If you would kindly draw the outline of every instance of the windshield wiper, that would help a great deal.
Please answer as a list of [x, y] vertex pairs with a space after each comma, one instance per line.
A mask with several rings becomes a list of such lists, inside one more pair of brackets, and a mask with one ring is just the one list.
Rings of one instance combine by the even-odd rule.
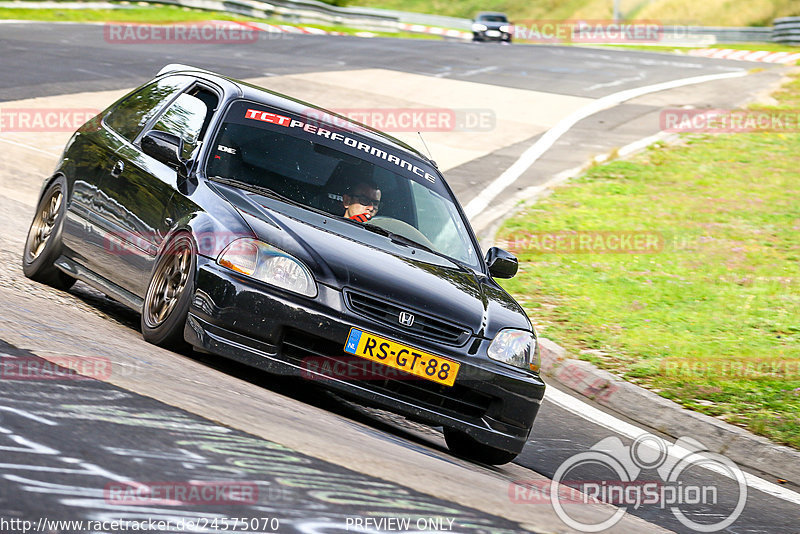
[[464, 271], [473, 272], [471, 268], [462, 262], [429, 247], [403, 235], [397, 234], [377, 225], [368, 223], [361, 224], [357, 223], [366, 229], [389, 238], [392, 242], [421, 249], [452, 262]]
[[400, 234], [397, 234], [375, 224], [366, 223], [361, 226], [371, 231], [387, 237], [392, 241], [399, 244], [416, 247], [437, 255], [441, 255], [441, 254], [427, 246]]
[[209, 180], [240, 189], [268, 196], [285, 202], [304, 207], [308, 207], [303, 204], [295, 200], [285, 196], [267, 187], [253, 184], [230, 178], [226, 178], [217, 176], [209, 176]]

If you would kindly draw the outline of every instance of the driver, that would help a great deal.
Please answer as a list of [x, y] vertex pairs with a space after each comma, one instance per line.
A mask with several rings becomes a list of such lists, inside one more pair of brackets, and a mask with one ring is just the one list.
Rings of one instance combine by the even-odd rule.
[[346, 192], [342, 196], [345, 210], [344, 217], [358, 221], [363, 223], [368, 221], [375, 216], [379, 208], [381, 199], [381, 191], [374, 182], [368, 181], [359, 181], [353, 186], [348, 187]]

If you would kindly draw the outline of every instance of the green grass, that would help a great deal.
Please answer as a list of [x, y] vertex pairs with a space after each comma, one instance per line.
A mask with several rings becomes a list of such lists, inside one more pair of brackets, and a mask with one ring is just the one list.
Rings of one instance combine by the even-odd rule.
[[[9, 20], [28, 20], [50, 22], [97, 22], [163, 24], [186, 22], [198, 22], [208, 20], [218, 20], [264, 22], [272, 24], [293, 24], [286, 21], [274, 19], [263, 19], [228, 13], [203, 10], [175, 6], [159, 5], [142, 6], [123, 3], [119, 9], [41, 9], [19, 8], [0, 8], [0, 19]], [[441, 39], [441, 37], [428, 34], [416, 34], [408, 32], [369, 32], [378, 37], [392, 37], [426, 39]], [[299, 24], [303, 26], [353, 35], [364, 31], [344, 26], [313, 24]]]
[[[505, 223], [497, 241], [529, 248], [520, 253], [521, 274], [503, 285], [520, 299], [542, 335], [564, 345], [573, 356], [590, 361], [688, 407], [744, 427], [778, 442], [800, 449], [800, 209], [800, 133], [753, 133], [715, 135], [685, 134], [677, 146], [655, 146], [635, 158], [594, 167], [582, 177]], [[663, 250], [657, 253], [621, 254], [536, 253], [523, 241], [530, 232], [621, 231], [657, 232], [663, 236]], [[780, 109], [800, 109], [800, 79], [796, 79], [775, 95]]]
[[[774, 18], [786, 16], [800, 16], [800, 4], [795, 0], [708, 0], [701, 2], [694, 0], [620, 0], [620, 11], [625, 19], [647, 19], [661, 21], [665, 23], [731, 26], [770, 25]], [[347, 0], [347, 5], [358, 5], [471, 18], [479, 11], [502, 11], [507, 13], [512, 20], [537, 19], [559, 20], [581, 18], [607, 19], [612, 17], [614, 1], [610, 0]]]
[[570, 18], [575, 12], [585, 8], [595, 0], [447, 0], [350, 0], [347, 5], [355, 5], [425, 13], [433, 13], [441, 15], [465, 18], [472, 18], [478, 11], [500, 11], [505, 12], [514, 19], [551, 19], [560, 20]]
[[652, 45], [654, 46], [621, 44], [599, 44], [595, 46], [614, 48], [629, 49], [654, 52], [671, 52], [684, 54], [693, 49], [705, 49], [709, 48], [741, 50], [780, 52], [796, 53], [800, 52], [800, 47], [773, 43], [717, 43], [711, 45], [700, 47], [695, 45], [684, 47]]
[[127, 6], [117, 9], [42, 9], [20, 8], [0, 8], [0, 19], [77, 22], [134, 22], [159, 24], [164, 23], [201, 21], [206, 20], [215, 20], [257, 21], [259, 19], [222, 12], [206, 11], [174, 6], [159, 5], [155, 6]]

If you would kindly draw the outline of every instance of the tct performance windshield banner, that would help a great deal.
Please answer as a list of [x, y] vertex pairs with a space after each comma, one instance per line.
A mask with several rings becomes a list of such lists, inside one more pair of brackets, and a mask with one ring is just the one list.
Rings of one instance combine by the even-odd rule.
[[226, 117], [226, 122], [254, 126], [317, 143], [380, 166], [399, 174], [406, 175], [440, 194], [444, 194], [444, 187], [436, 171], [421, 161], [412, 159], [405, 155], [398, 155], [385, 145], [379, 145], [372, 140], [363, 138], [354, 131], [345, 129], [340, 125], [331, 125], [311, 119], [305, 120], [287, 112], [273, 109], [250, 102], [236, 102], [229, 111]]

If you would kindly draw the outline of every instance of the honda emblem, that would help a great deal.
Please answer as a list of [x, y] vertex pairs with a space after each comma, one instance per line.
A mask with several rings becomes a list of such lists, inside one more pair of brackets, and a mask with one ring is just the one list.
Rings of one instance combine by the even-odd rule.
[[399, 313], [398, 322], [402, 325], [409, 327], [413, 325], [415, 318], [413, 314], [404, 311]]

